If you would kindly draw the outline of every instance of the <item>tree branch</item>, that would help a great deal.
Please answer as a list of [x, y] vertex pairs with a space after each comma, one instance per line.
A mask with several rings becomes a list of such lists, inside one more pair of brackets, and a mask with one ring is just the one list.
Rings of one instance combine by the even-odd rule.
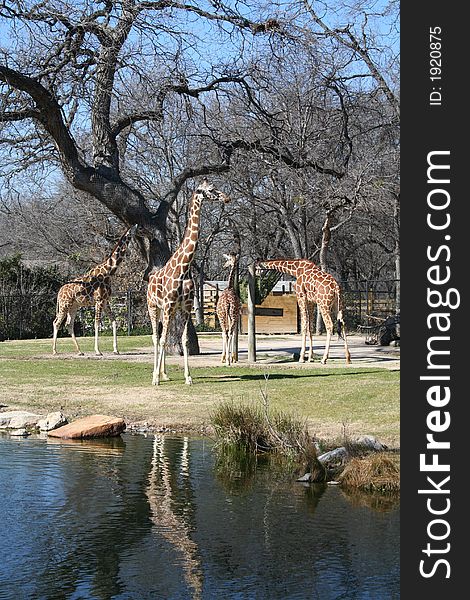
[[351, 31], [350, 26], [339, 29], [332, 29], [326, 25], [324, 21], [319, 17], [313, 8], [309, 0], [303, 0], [305, 8], [315, 23], [323, 30], [325, 34], [332, 37], [342, 45], [347, 47], [362, 58], [379, 87], [384, 93], [394, 111], [399, 115], [400, 111], [400, 105], [398, 99], [390, 88], [382, 75], [373, 61], [365, 45], [366, 39], [365, 31], [363, 31], [364, 46], [361, 46], [355, 35]]
[[266, 154], [275, 158], [291, 168], [300, 169], [309, 167], [322, 174], [330, 175], [338, 179], [344, 178], [345, 172], [322, 166], [315, 161], [302, 156], [299, 160], [295, 158], [289, 153], [281, 150], [275, 146], [263, 144], [260, 140], [250, 141], [240, 139], [227, 142], [219, 142], [218, 145], [230, 154], [236, 149], [251, 150], [255, 150], [263, 154]]
[[40, 116], [40, 112], [33, 109], [26, 109], [19, 111], [12, 111], [0, 112], [0, 122], [12, 122], [24, 120], [29, 119], [34, 119], [38, 120]]
[[[28, 94], [37, 106], [37, 110], [32, 111], [28, 111], [30, 117], [34, 116], [42, 125], [54, 141], [59, 153], [63, 167], [68, 171], [84, 170], [85, 166], [79, 156], [75, 142], [72, 137], [63, 120], [61, 109], [57, 101], [52, 94], [40, 83], [35, 79], [0, 64], [0, 81]], [[9, 113], [2, 113], [2, 118]]]

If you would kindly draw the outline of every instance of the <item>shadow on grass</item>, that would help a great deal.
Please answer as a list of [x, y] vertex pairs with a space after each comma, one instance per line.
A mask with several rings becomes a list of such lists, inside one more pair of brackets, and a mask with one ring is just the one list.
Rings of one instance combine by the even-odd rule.
[[[350, 371], [340, 372], [334, 371], [326, 373], [295, 373], [268, 373], [268, 380], [301, 379], [324, 377], [339, 377], [355, 375], [363, 375], [382, 372], [381, 370], [373, 369], [370, 370], [364, 369], [359, 371]], [[205, 380], [216, 380], [222, 383], [226, 382], [241, 381], [265, 381], [265, 373], [252, 373], [254, 374], [235, 375], [226, 374], [214, 375], [203, 375], [199, 377], [196, 376], [196, 380], [202, 381]]]

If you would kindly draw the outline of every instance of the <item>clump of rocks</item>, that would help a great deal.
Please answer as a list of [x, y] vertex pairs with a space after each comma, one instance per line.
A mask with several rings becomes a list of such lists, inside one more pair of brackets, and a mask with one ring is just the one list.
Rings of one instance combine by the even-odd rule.
[[[383, 444], [374, 437], [367, 435], [351, 440], [347, 440], [344, 445], [323, 453], [317, 453], [317, 460], [326, 469], [326, 476], [328, 484], [338, 484], [349, 487], [357, 488], [367, 491], [394, 492], [399, 490], [400, 485], [399, 478], [399, 467], [397, 457]], [[296, 480], [305, 483], [318, 482], [310, 471]]]
[[27, 411], [19, 410], [11, 411], [0, 412], [0, 430], [8, 430], [11, 435], [22, 436], [26, 436], [32, 433], [43, 432], [47, 432], [67, 424], [67, 419], [62, 411], [58, 411], [50, 413], [45, 416]]
[[8, 432], [11, 436], [26, 437], [34, 433], [42, 432], [52, 437], [67, 439], [85, 439], [99, 437], [107, 437], [120, 435], [126, 428], [125, 421], [121, 418], [105, 415], [92, 415], [69, 422], [67, 418], [62, 411], [51, 412], [45, 416], [22, 410], [0, 412], [0, 429]]

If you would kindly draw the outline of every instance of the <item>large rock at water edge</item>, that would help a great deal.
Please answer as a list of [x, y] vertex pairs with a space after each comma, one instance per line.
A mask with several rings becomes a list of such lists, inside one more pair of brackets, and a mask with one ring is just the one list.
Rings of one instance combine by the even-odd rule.
[[6, 428], [14, 429], [21, 429], [25, 428], [34, 427], [39, 419], [41, 418], [40, 415], [35, 414], [27, 411], [8, 411], [4, 412], [0, 412], [0, 429], [8, 429]]
[[80, 439], [116, 436], [123, 432], [126, 426], [124, 420], [120, 418], [104, 415], [93, 415], [74, 421], [71, 423], [48, 432], [48, 437], [56, 437], [66, 439]]
[[332, 466], [340, 463], [341, 465], [348, 455], [347, 451], [345, 447], [340, 447], [325, 453], [319, 456], [318, 457], [318, 461], [326, 466]]

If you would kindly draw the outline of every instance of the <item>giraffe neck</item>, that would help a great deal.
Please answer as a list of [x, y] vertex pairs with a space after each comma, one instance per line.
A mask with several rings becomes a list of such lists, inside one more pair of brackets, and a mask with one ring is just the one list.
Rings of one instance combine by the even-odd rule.
[[228, 288], [234, 288], [235, 280], [235, 275], [238, 262], [239, 261], [234, 261], [236, 262], [232, 265], [228, 280]]
[[88, 271], [86, 275], [92, 277], [101, 275], [106, 277], [114, 275], [125, 254], [129, 240], [129, 231], [127, 231], [120, 239], [111, 253], [106, 260], [101, 263], [94, 268]]
[[[172, 259], [175, 258], [178, 266], [184, 271], [188, 270], [197, 248], [199, 236], [200, 216], [202, 204], [202, 194], [194, 193], [191, 200], [190, 210], [188, 222], [183, 239], [180, 245], [174, 253]], [[170, 258], [169, 262], [173, 262]]]
[[276, 259], [274, 260], [269, 260], [261, 261], [257, 264], [262, 268], [276, 270], [293, 276], [298, 277], [300, 271], [307, 267], [309, 268], [316, 267], [314, 263], [305, 259], [293, 259], [289, 260], [283, 259]]

